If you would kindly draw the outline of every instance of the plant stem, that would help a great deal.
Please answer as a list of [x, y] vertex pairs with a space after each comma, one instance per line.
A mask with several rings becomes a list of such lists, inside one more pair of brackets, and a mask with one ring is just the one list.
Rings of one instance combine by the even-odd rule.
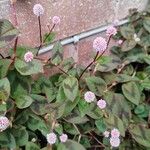
[[99, 50], [96, 54], [96, 55], [91, 63], [85, 68], [81, 74], [78, 79], [79, 82], [81, 78], [88, 68], [99, 59], [101, 58], [106, 51], [110, 42], [112, 36], [110, 36], [107, 42], [107, 46], [105, 50], [102, 52], [100, 56], [98, 56], [99, 54]]
[[81, 74], [78, 79], [79, 82], [81, 78], [86, 71], [96, 60], [98, 55], [99, 55], [99, 51], [98, 51], [95, 56], [92, 62], [85, 68]]
[[89, 134], [98, 142], [101, 146], [105, 148], [105, 145], [102, 143], [90, 132]]
[[4, 57], [1, 53], [0, 55], [2, 58], [3, 60], [4, 58]]
[[43, 42], [44, 44], [46, 42], [47, 38], [48, 38], [55, 27], [55, 24], [54, 24], [51, 29], [50, 29], [48, 34], [45, 38]]
[[40, 41], [40, 45], [37, 52], [36, 56], [38, 56], [39, 51], [42, 46], [42, 31], [41, 20], [40, 16], [38, 16], [38, 20], [39, 28], [39, 35]]

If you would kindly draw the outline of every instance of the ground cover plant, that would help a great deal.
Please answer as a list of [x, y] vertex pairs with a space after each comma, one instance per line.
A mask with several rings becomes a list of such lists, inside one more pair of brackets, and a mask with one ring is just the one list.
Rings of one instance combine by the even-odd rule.
[[[52, 26], [48, 25], [49, 32], [42, 36], [41, 26], [42, 26], [41, 18], [44, 12], [44, 8], [40, 4], [36, 4], [33, 8], [33, 12], [37, 17], [39, 24], [39, 35], [35, 35], [39, 39], [40, 43], [38, 48], [21, 47], [18, 45], [19, 31], [15, 26], [10, 21], [4, 19], [0, 20], [0, 46], [2, 49], [14, 39], [14, 45], [9, 51], [9, 57], [4, 57], [1, 53], [0, 66], [0, 149], [20, 150], [18, 149], [34, 150], [104, 150], [116, 149], [123, 150], [150, 150], [150, 56], [150, 9], [140, 13], [135, 9], [130, 11], [128, 23], [120, 27], [117, 26], [116, 22], [107, 29], [105, 37], [97, 37], [93, 42], [93, 49], [90, 53], [94, 53], [94, 57], [87, 67], [81, 65], [75, 64], [73, 58], [63, 59], [63, 48], [59, 41], [55, 42], [51, 57], [47, 60], [41, 59], [39, 55], [39, 49], [43, 46], [48, 44], [53, 41], [55, 34], [53, 30], [60, 22], [59, 16], [54, 16], [52, 20]], [[60, 72], [48, 77], [44, 75], [46, 68], [58, 68]], [[111, 40], [115, 40], [116, 45], [110, 48], [111, 53], [108, 57], [103, 54], [106, 51]], [[15, 6], [14, 2], [12, 5]]]

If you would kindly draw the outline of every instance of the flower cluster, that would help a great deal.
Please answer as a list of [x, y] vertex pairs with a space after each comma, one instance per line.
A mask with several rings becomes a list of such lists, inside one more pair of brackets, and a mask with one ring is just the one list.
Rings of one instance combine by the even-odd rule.
[[58, 16], [54, 16], [52, 19], [53, 24], [57, 25], [58, 24], [60, 23], [60, 18]]
[[107, 46], [107, 42], [105, 38], [101, 37], [97, 37], [93, 42], [93, 48], [98, 52], [102, 52], [106, 50]]
[[106, 35], [109, 36], [109, 37], [117, 34], [117, 29], [113, 26], [109, 26], [106, 31]]
[[33, 8], [33, 13], [37, 16], [39, 17], [40, 16], [44, 14], [44, 9], [42, 5], [40, 4], [35, 4]]
[[109, 142], [110, 140], [110, 145], [113, 147], [119, 147], [120, 143], [120, 139], [119, 136], [120, 138], [120, 133], [118, 129], [115, 128], [110, 131], [112, 132], [106, 131], [103, 133], [104, 137], [109, 138], [110, 135], [110, 137]]
[[138, 34], [134, 34], [133, 39], [134, 37], [135, 42], [140, 42], [140, 38], [136, 35]]
[[10, 123], [7, 117], [3, 116], [0, 116], [0, 130], [1, 132], [5, 130], [9, 127]]
[[33, 60], [34, 56], [32, 52], [30, 51], [26, 53], [25, 52], [24, 58], [25, 62], [31, 62]]
[[[47, 134], [47, 142], [51, 145], [55, 144], [57, 140], [57, 137], [55, 133], [51, 132], [52, 133]], [[63, 134], [59, 136], [60, 141], [63, 143], [65, 143], [68, 139], [68, 138], [67, 134]]]
[[[87, 91], [84, 95], [84, 100], [89, 103], [93, 102], [96, 98], [95, 94], [93, 92], [89, 91]], [[97, 105], [100, 109], [104, 109], [106, 106], [107, 105], [105, 100], [101, 99], [97, 101]]]

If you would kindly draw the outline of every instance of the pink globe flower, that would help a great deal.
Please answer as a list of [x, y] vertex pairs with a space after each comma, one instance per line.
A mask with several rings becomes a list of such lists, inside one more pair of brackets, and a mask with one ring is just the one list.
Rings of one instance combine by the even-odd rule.
[[24, 58], [25, 62], [31, 62], [32, 61], [34, 57], [33, 53], [29, 51], [30, 52], [25, 53]]
[[68, 140], [68, 138], [67, 134], [63, 134], [59, 137], [61, 142], [64, 143]]
[[113, 24], [114, 26], [118, 26], [119, 24], [119, 20], [117, 19], [115, 20], [114, 20]]
[[117, 29], [113, 26], [109, 26], [111, 27], [108, 27], [106, 31], [106, 35], [109, 36], [116, 35], [117, 33]]
[[119, 45], [121, 45], [123, 42], [123, 40], [118, 40], [117, 43]]
[[95, 100], [95, 94], [93, 92], [89, 91], [84, 94], [84, 98], [86, 102], [90, 103]]
[[56, 143], [57, 138], [56, 134], [52, 132], [52, 133], [47, 134], [47, 142], [51, 145]]
[[106, 106], [107, 105], [105, 100], [102, 99], [97, 102], [97, 106], [101, 109], [104, 109]]
[[35, 4], [33, 8], [33, 13], [37, 16], [43, 15], [44, 13], [44, 9], [42, 5], [40, 4]]
[[93, 44], [93, 48], [98, 52], [103, 52], [105, 49], [106, 51], [107, 45], [106, 39], [101, 37], [97, 37], [94, 41]]
[[0, 130], [1, 132], [5, 130], [9, 127], [10, 123], [7, 117], [3, 116], [0, 116]]
[[111, 130], [111, 137], [114, 138], [119, 138], [120, 134], [119, 130], [115, 128]]
[[108, 138], [110, 134], [110, 132], [108, 131], [106, 131], [103, 133], [104, 137]]
[[53, 24], [57, 25], [58, 24], [60, 23], [60, 18], [58, 16], [54, 16], [52, 19]]
[[113, 138], [111, 137], [110, 139], [110, 143], [112, 147], [119, 147], [120, 143], [120, 139], [118, 138]]

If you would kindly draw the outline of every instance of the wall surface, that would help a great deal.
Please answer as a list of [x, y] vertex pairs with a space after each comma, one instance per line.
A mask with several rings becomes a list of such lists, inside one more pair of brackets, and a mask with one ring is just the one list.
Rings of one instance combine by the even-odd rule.
[[[147, 4], [148, 0], [17, 0], [16, 8], [18, 21], [19, 25], [18, 29], [19, 28], [21, 32], [19, 39], [20, 44], [24, 45], [25, 44], [34, 47], [39, 45], [38, 30], [38, 24], [37, 17], [33, 13], [32, 9], [35, 3], [41, 3], [45, 9], [45, 12], [42, 18], [42, 23], [43, 27], [42, 32], [44, 33], [48, 31], [46, 27], [47, 23], [51, 23], [51, 18], [56, 15], [61, 17], [61, 24], [55, 28], [55, 32], [57, 32], [57, 39], [62, 39], [82, 32], [105, 25], [112, 22], [116, 19], [121, 19], [128, 15], [128, 9], [133, 8], [138, 8], [138, 10], [143, 10]], [[66, 55], [71, 55], [75, 56], [78, 61], [78, 57], [83, 59], [84, 63], [88, 56], [84, 57], [82, 56], [86, 54], [92, 49], [92, 41], [94, 37], [92, 37], [78, 42], [78, 50], [77, 52], [74, 45], [70, 45], [67, 47], [65, 47], [66, 51]], [[0, 18], [6, 18], [14, 22], [12, 15], [12, 10], [10, 9], [9, 0], [0, 0]]]

